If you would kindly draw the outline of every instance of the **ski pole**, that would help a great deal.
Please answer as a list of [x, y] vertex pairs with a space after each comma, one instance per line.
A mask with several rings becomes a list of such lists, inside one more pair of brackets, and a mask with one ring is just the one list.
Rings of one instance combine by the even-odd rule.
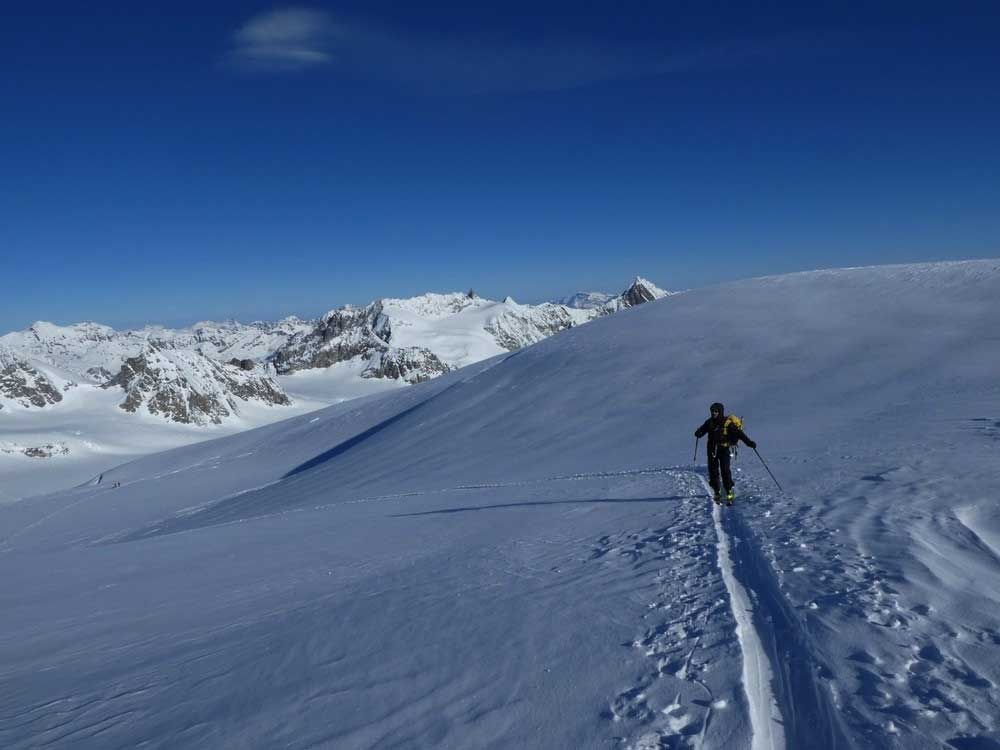
[[700, 438], [696, 436], [696, 442], [694, 452], [693, 463], [696, 463], [697, 459], [697, 451], [698, 445]]
[[784, 492], [780, 484], [771, 471], [764, 460], [760, 455], [756, 448], [753, 448], [754, 451], [777, 486], [780, 492]]

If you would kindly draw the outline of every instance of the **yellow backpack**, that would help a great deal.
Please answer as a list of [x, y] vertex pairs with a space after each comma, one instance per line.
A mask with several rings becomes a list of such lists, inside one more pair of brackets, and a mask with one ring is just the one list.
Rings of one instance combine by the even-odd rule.
[[720, 442], [720, 446], [732, 448], [734, 453], [739, 439], [737, 434], [742, 431], [744, 422], [739, 416], [733, 415], [728, 415], [725, 420], [722, 430], [722, 438]]

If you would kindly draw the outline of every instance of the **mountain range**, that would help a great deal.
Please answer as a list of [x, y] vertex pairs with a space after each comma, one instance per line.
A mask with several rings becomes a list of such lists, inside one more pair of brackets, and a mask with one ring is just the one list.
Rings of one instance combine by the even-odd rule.
[[[260, 425], [351, 398], [426, 381], [467, 365], [534, 344], [556, 333], [670, 294], [640, 276], [617, 296], [590, 292], [559, 303], [520, 304], [509, 297], [497, 302], [471, 292], [429, 293], [408, 299], [381, 298], [365, 306], [338, 306], [314, 321], [290, 317], [274, 322], [203, 322], [182, 330], [155, 326], [122, 331], [90, 321], [64, 327], [41, 321], [24, 330], [0, 336], [0, 476], [9, 479], [3, 458], [69, 456], [96, 453], [95, 460], [114, 443], [116, 460], [138, 455], [134, 438], [140, 432], [159, 435], [148, 443], [158, 449]], [[132, 434], [132, 445], [123, 445], [111, 432]], [[18, 493], [52, 486], [22, 487]], [[194, 430], [166, 430], [170, 424]], [[22, 463], [14, 469], [33, 471]]]
[[[61, 401], [61, 392], [87, 385], [121, 390], [120, 408], [128, 412], [142, 411], [181, 423], [217, 423], [240, 412], [240, 402], [253, 401], [280, 406], [292, 403], [276, 377], [346, 362], [363, 363], [359, 377], [421, 382], [488, 357], [528, 346], [560, 331], [669, 294], [639, 276], [621, 295], [579, 295], [568, 303], [519, 304], [509, 297], [498, 303], [470, 293], [427, 294], [407, 299], [381, 298], [364, 307], [346, 306], [334, 309], [312, 322], [292, 317], [273, 323], [204, 322], [183, 330], [157, 327], [120, 331], [91, 321], [63, 327], [43, 322], [0, 338], [0, 407], [47, 408]], [[572, 303], [601, 298], [598, 305]]]

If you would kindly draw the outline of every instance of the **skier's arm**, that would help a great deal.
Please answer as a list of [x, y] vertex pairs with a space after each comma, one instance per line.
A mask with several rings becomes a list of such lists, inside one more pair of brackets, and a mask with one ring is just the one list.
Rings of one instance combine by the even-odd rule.
[[694, 434], [696, 438], [700, 438], [706, 434], [709, 428], [709, 424], [710, 420], [706, 420], [695, 432]]
[[756, 442], [752, 440], [740, 429], [738, 432], [738, 440], [742, 440], [749, 448], [756, 449]]

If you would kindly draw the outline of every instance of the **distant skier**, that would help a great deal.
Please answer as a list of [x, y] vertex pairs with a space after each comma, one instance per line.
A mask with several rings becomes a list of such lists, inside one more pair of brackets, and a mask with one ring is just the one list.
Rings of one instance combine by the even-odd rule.
[[721, 503], [720, 472], [721, 474], [721, 485], [725, 487], [727, 504], [732, 505], [735, 498], [734, 485], [731, 472], [730, 455], [730, 447], [735, 447], [740, 439], [753, 450], [757, 444], [742, 431], [742, 422], [736, 417], [726, 416], [723, 404], [716, 402], [710, 406], [710, 417], [694, 432], [696, 439], [708, 435], [707, 452], [710, 484], [714, 494], [713, 498], [716, 503]]

